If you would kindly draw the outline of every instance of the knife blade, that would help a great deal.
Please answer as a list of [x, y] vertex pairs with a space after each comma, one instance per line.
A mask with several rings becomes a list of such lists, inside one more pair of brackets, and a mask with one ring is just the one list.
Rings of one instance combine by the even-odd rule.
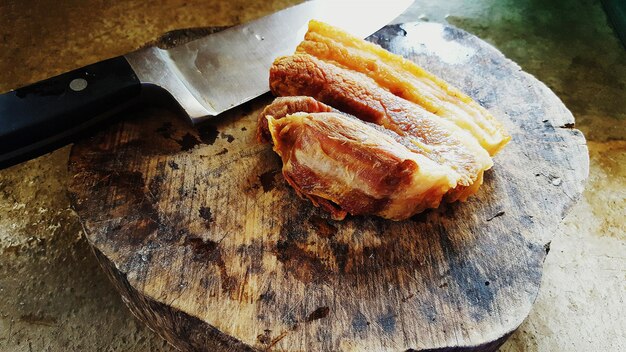
[[399, 15], [411, 4], [413, 0], [371, 1], [343, 0], [339, 1], [318, 0], [302, 3], [248, 23], [240, 25], [167, 49], [150, 46], [122, 56], [106, 60], [0, 95], [0, 169], [53, 150], [75, 140], [81, 133], [131, 105], [136, 104], [141, 96], [151, 90], [146, 87], [156, 87], [168, 93], [180, 106], [194, 124], [220, 114], [268, 91], [269, 68], [276, 57], [291, 54], [302, 39], [311, 18], [323, 21], [364, 38], [379, 29]]

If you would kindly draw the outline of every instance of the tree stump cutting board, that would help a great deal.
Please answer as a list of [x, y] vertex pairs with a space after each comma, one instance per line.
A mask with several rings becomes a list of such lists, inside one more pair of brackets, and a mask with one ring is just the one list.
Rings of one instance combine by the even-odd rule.
[[529, 312], [540, 286], [542, 267], [553, 234], [568, 209], [580, 195], [588, 170], [588, 155], [583, 135], [573, 128], [574, 118], [558, 98], [544, 85], [483, 41], [461, 30], [433, 23], [410, 23], [385, 27], [369, 39], [414, 61], [465, 91], [502, 120], [513, 139], [497, 157], [479, 193], [467, 202], [444, 205], [403, 222], [357, 216], [338, 222], [296, 195], [281, 177], [281, 159], [267, 146], [255, 141], [256, 115], [272, 99], [267, 95], [231, 112], [224, 117], [194, 128], [182, 117], [168, 111], [152, 109], [130, 112], [121, 123], [75, 145], [71, 153], [69, 194], [97, 256], [134, 314], [178, 348], [185, 350], [226, 351], [270, 350], [277, 351], [318, 351], [495, 350], [517, 328]]

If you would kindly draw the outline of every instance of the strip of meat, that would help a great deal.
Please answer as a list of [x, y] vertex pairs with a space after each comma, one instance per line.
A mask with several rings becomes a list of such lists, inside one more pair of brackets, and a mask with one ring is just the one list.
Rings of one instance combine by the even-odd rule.
[[300, 196], [310, 199], [314, 205], [323, 207], [330, 212], [334, 219], [343, 219], [347, 213], [376, 215], [393, 220], [405, 219], [427, 208], [437, 207], [445, 193], [457, 184], [449, 169], [434, 162], [425, 156], [414, 153], [385, 133], [356, 119], [334, 112], [321, 113], [295, 113], [279, 119], [267, 116], [268, 128], [272, 138], [275, 151], [282, 157], [284, 177]]
[[306, 112], [310, 113], [321, 112], [329, 112], [334, 110], [331, 107], [318, 101], [311, 97], [301, 96], [290, 96], [286, 97], [278, 97], [259, 114], [257, 129], [257, 139], [259, 142], [266, 143], [271, 141], [271, 137], [268, 129], [267, 120], [267, 116], [271, 116], [276, 119], [279, 119], [291, 114], [298, 112]]
[[[353, 116], [335, 109], [330, 106], [320, 102], [309, 96], [285, 96], [276, 98], [258, 115], [257, 134], [257, 140], [262, 143], [272, 143], [267, 121], [268, 115], [275, 119], [280, 119], [288, 115], [298, 112], [314, 113], [319, 112], [330, 112], [341, 113], [346, 117], [368, 125], [392, 138], [410, 150], [416, 149], [415, 145], [411, 143], [409, 139], [401, 136], [396, 133], [381, 126], [366, 121], [360, 120]], [[450, 172], [454, 174], [456, 172], [450, 168]]]
[[[272, 143], [271, 136], [268, 125], [267, 119], [270, 117], [276, 120], [297, 112], [305, 112], [309, 113], [322, 112], [331, 112], [340, 113], [345, 117], [357, 122], [357, 124], [365, 124], [392, 138], [409, 150], [413, 151], [416, 150], [420, 151], [409, 139], [399, 135], [394, 132], [376, 124], [360, 120], [353, 116], [339, 111], [308, 96], [288, 96], [284, 97], [278, 97], [259, 114], [257, 128], [257, 138], [260, 143]], [[458, 186], [446, 194], [446, 200], [452, 202], [460, 199], [464, 200], [476, 191], [482, 182], [482, 173], [479, 173], [479, 182], [475, 182], [470, 186]], [[458, 181], [459, 177], [458, 173], [446, 165], [440, 165], [446, 169], [452, 179]]]
[[371, 78], [381, 87], [400, 97], [415, 103], [432, 113], [456, 124], [461, 128], [470, 132], [482, 146], [493, 156], [511, 139], [501, 124], [484, 108], [459, 90], [425, 70], [413, 62], [402, 57], [391, 53], [377, 45], [357, 38], [341, 30], [318, 21], [311, 21], [305, 39], [297, 48], [296, 53], [306, 53], [344, 68], [364, 74]]
[[383, 89], [371, 78], [361, 73], [344, 69], [306, 54], [297, 54], [292, 56], [278, 58], [270, 70], [270, 88], [275, 95], [304, 95], [311, 96], [333, 107], [362, 119], [382, 126], [410, 140], [412, 151], [423, 155], [438, 163], [449, 166], [458, 173], [459, 194], [465, 196], [452, 198], [466, 198], [466, 187], [482, 180], [482, 172], [492, 166], [492, 161], [487, 151], [467, 132], [450, 122], [433, 115], [416, 104], [401, 98]]

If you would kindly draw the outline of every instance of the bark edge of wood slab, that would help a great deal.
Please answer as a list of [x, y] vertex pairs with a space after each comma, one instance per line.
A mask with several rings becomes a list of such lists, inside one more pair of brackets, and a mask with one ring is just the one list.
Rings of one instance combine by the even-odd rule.
[[575, 120], [559, 99], [544, 85], [485, 42], [459, 29], [434, 23], [418, 22], [387, 26], [369, 38], [394, 52], [406, 56], [466, 92], [501, 120], [514, 139], [495, 159], [495, 167], [486, 173], [480, 192], [465, 203], [449, 204], [399, 223], [368, 217], [350, 217], [342, 222], [331, 221], [324, 212], [297, 197], [280, 175], [280, 160], [269, 147], [255, 142], [256, 115], [269, 100], [267, 96], [229, 112], [224, 118], [193, 128], [184, 119], [166, 111], [151, 109], [129, 112], [125, 120], [74, 146], [70, 158], [69, 197], [98, 259], [133, 313], [176, 347], [186, 350], [281, 350], [495, 351], [528, 315], [540, 286], [542, 266], [552, 237], [563, 217], [580, 195], [590, 166], [584, 138], [573, 126]]

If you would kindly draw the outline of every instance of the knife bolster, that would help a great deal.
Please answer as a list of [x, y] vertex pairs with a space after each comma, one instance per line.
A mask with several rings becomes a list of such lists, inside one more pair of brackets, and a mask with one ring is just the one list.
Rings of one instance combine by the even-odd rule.
[[217, 115], [217, 112], [199, 101], [186, 86], [180, 78], [175, 65], [169, 57], [166, 50], [161, 49], [157, 47], [147, 47], [125, 55], [125, 57], [142, 84], [153, 87], [157, 87], [166, 91], [178, 104], [186, 115], [190, 118], [193, 123], [197, 123], [213, 116]]

